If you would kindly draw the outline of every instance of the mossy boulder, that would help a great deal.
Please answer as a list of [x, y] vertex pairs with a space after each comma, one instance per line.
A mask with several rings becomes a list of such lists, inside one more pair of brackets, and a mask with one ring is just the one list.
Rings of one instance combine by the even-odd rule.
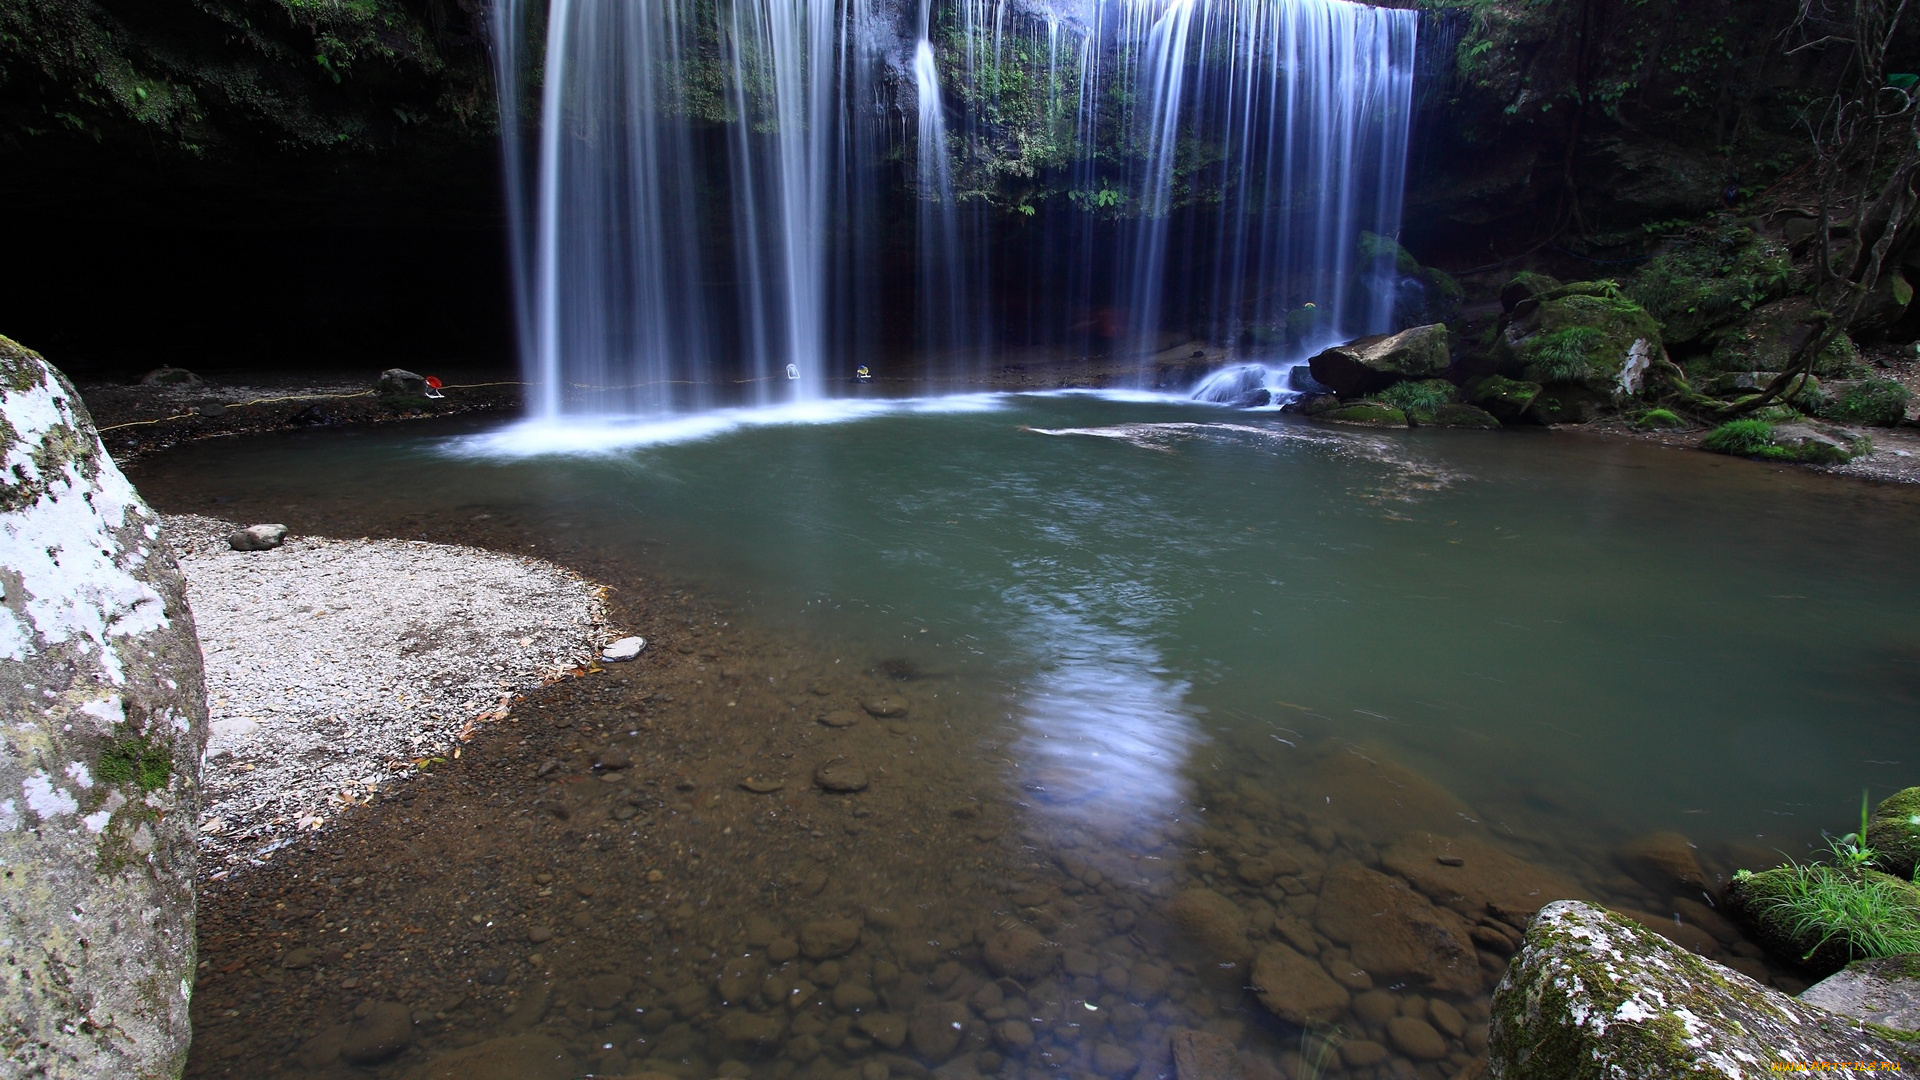
[[1377, 289], [1383, 283], [1392, 290], [1390, 301], [1395, 323], [1401, 325], [1457, 322], [1465, 292], [1453, 277], [1436, 268], [1424, 266], [1395, 239], [1364, 231], [1360, 234], [1359, 253], [1371, 262], [1371, 272], [1362, 275], [1361, 283], [1364, 288]]
[[1647, 370], [1665, 354], [1658, 322], [1609, 282], [1579, 282], [1553, 289], [1520, 302], [1504, 322], [1493, 348], [1505, 371], [1521, 373], [1528, 381], [1570, 389], [1594, 399], [1624, 399], [1639, 395]]
[[1662, 322], [1664, 339], [1670, 347], [1705, 341], [1729, 326], [1742, 322], [1748, 312], [1781, 296], [1787, 289], [1792, 268], [1786, 242], [1763, 236], [1734, 216], [1722, 213], [1687, 229], [1667, 248], [1642, 265], [1625, 287], [1627, 295]]
[[1495, 430], [1502, 427], [1502, 423], [1489, 412], [1471, 405], [1451, 403], [1439, 407], [1434, 411], [1430, 420], [1422, 421], [1430, 426]]
[[1395, 334], [1369, 336], [1325, 350], [1309, 360], [1309, 370], [1314, 379], [1328, 387], [1343, 398], [1354, 398], [1376, 392], [1401, 381], [1429, 379], [1439, 376], [1450, 364], [1446, 325], [1441, 323], [1410, 328]]
[[1758, 943], [1775, 957], [1820, 975], [1832, 974], [1853, 960], [1868, 957], [1874, 950], [1838, 921], [1802, 917], [1792, 901], [1806, 891], [1806, 880], [1824, 878], [1878, 888], [1887, 896], [1888, 917], [1920, 926], [1920, 890], [1909, 881], [1872, 870], [1845, 871], [1821, 865], [1791, 865], [1757, 873], [1737, 874], [1726, 889], [1727, 909]]
[[1407, 415], [1403, 410], [1382, 403], [1370, 401], [1351, 402], [1311, 414], [1317, 418], [1334, 422], [1361, 426], [1403, 428], [1410, 426]]
[[[1714, 334], [1711, 354], [1688, 364], [1698, 375], [1716, 372], [1783, 371], [1820, 328], [1823, 316], [1806, 297], [1791, 297], [1760, 306]], [[1843, 334], [1836, 337], [1813, 362], [1813, 371], [1820, 376], [1856, 377], [1865, 370], [1853, 342]]]
[[1803, 1002], [1900, 1032], [1909, 1042], [1920, 1041], [1920, 955], [1908, 955], [1858, 960], [1803, 992], [1799, 998]]
[[1771, 1063], [1834, 1061], [1887, 1061], [1913, 1065], [1920, 1057], [1912, 1045], [1866, 1032], [1857, 1021], [1805, 1004], [1681, 948], [1658, 935], [1596, 907], [1576, 901], [1558, 901], [1543, 907], [1493, 996], [1487, 1076], [1500, 1080], [1611, 1080], [1622, 1077], [1697, 1078], [1750, 1078], [1767, 1075]]
[[1916, 864], [1920, 862], [1920, 787], [1910, 787], [1885, 799], [1875, 808], [1865, 836], [1865, 844], [1877, 853], [1877, 866], [1888, 874], [1911, 880], [1915, 877]]
[[1701, 443], [1701, 448], [1713, 452], [1764, 460], [1811, 464], [1843, 464], [1872, 450], [1871, 440], [1857, 432], [1844, 428], [1810, 422], [1775, 423], [1756, 417], [1727, 422], [1708, 434]]
[[1541, 384], [1493, 375], [1472, 386], [1468, 399], [1469, 404], [1485, 411], [1503, 423], [1513, 423], [1522, 418], [1535, 403], [1542, 391]]
[[1561, 287], [1563, 283], [1557, 279], [1547, 275], [1531, 271], [1521, 271], [1509, 279], [1500, 289], [1499, 296], [1503, 311], [1511, 313], [1521, 303]]

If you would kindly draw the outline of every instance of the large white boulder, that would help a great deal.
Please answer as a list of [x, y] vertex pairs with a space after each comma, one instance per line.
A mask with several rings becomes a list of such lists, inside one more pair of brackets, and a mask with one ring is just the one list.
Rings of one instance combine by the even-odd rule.
[[0, 994], [1, 1076], [171, 1078], [185, 1066], [195, 950], [194, 898], [200, 765], [207, 734], [201, 658], [181, 576], [153, 515], [110, 459], [70, 383], [36, 354], [0, 336], [0, 681]]

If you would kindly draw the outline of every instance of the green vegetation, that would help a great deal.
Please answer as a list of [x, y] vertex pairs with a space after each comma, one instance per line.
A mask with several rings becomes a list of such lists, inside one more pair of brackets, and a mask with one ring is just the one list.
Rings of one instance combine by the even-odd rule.
[[1793, 268], [1785, 244], [1763, 238], [1725, 214], [1688, 229], [1675, 247], [1652, 258], [1627, 285], [1626, 294], [1663, 323], [1668, 342], [1690, 342], [1785, 294]]
[[1766, 457], [1773, 448], [1773, 425], [1765, 420], [1755, 419], [1742, 419], [1728, 422], [1715, 429], [1702, 442], [1702, 448], [1713, 452], [1746, 457]]
[[1890, 427], [1898, 424], [1903, 417], [1912, 395], [1903, 385], [1892, 380], [1882, 379], [1868, 379], [1855, 384], [1827, 405], [1822, 414], [1828, 418], [1839, 421]]
[[1641, 430], [1677, 429], [1685, 426], [1685, 421], [1672, 411], [1662, 408], [1654, 408], [1641, 413], [1631, 421], [1633, 426]]
[[1596, 327], [1577, 325], [1567, 327], [1542, 335], [1528, 349], [1529, 358], [1543, 382], [1578, 382], [1591, 375], [1590, 356], [1605, 340], [1606, 334]]
[[142, 793], [158, 790], [167, 786], [172, 772], [172, 755], [168, 748], [151, 743], [143, 738], [122, 740], [104, 752], [97, 763], [94, 772], [98, 779], [109, 784], [135, 783]]
[[[1803, 951], [1797, 959], [1808, 962], [1824, 949], [1843, 953], [1848, 960], [1920, 952], [1920, 891], [1896, 878], [1859, 867], [1796, 863], [1768, 873], [1768, 895], [1756, 902], [1755, 916], [1786, 933]], [[1742, 870], [1735, 880], [1752, 881], [1761, 877]]]
[[1420, 381], [1403, 381], [1371, 396], [1374, 400], [1398, 409], [1417, 420], [1429, 420], [1439, 408], [1454, 401], [1456, 397], [1456, 388], [1446, 380], [1435, 379]]

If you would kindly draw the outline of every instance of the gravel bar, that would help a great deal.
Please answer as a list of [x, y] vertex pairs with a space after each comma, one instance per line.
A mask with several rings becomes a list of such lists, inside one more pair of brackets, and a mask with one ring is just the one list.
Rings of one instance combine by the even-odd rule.
[[460, 546], [389, 540], [337, 540], [291, 535], [280, 548], [256, 552], [231, 551], [226, 538], [240, 525], [199, 516], [168, 516], [164, 527], [188, 580], [188, 593], [204, 654], [211, 724], [201, 828], [204, 873], [216, 874], [241, 861], [264, 859], [301, 831], [322, 829], [338, 814], [441, 759], [456, 757], [480, 725], [503, 719], [517, 693], [555, 679], [591, 660], [608, 635], [601, 588], [552, 563]]

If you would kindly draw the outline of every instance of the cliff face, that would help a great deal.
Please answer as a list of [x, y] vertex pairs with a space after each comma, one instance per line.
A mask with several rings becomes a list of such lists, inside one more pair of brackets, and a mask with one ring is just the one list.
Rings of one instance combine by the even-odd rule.
[[0, 154], [33, 163], [33, 170], [7, 170], [6, 195], [32, 206], [95, 193], [117, 204], [134, 189], [182, 189], [298, 200], [301, 188], [344, 183], [446, 189], [432, 167], [470, 159], [489, 148], [496, 128], [481, 0], [9, 0], [0, 6]]

